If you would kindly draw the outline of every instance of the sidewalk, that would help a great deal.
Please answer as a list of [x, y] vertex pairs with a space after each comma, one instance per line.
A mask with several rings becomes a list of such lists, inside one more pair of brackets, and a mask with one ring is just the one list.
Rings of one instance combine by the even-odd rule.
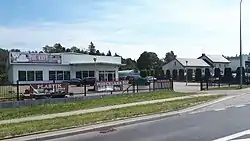
[[59, 113], [44, 115], [37, 116], [33, 116], [21, 118], [6, 120], [1, 120], [0, 122], [0, 126], [1, 124], [16, 123], [28, 121], [38, 120], [49, 119], [59, 117], [63, 117], [75, 115], [84, 114], [95, 112], [107, 111], [108, 110], [114, 109], [127, 107], [139, 105], [152, 104], [157, 103], [170, 101], [179, 100], [190, 98], [193, 98], [201, 96], [207, 96], [216, 95], [214, 94], [196, 94], [198, 95], [194, 95], [179, 97], [164, 99], [155, 100], [147, 101], [138, 102], [125, 104], [115, 105], [103, 107], [101, 107], [90, 109], [80, 110], [68, 112]]

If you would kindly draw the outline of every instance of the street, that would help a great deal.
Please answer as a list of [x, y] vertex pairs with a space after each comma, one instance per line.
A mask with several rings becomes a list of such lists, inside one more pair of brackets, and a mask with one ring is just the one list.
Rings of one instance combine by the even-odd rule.
[[[110, 130], [110, 132], [104, 133], [106, 131], [94, 132], [61, 138], [50, 140], [51, 141], [69, 141], [67, 140], [76, 141], [134, 141], [195, 141], [210, 141], [234, 134], [246, 130], [250, 129], [250, 105], [246, 104], [247, 105], [235, 105], [227, 108], [215, 109], [209, 111], [205, 111], [196, 113], [192, 113], [166, 118], [160, 120], [148, 122], [125, 126]], [[244, 138], [250, 137], [250, 135], [240, 134]], [[237, 139], [242, 137], [234, 136], [238, 138]], [[248, 134], [249, 132], [243, 132]], [[217, 141], [223, 141], [222, 139]]]

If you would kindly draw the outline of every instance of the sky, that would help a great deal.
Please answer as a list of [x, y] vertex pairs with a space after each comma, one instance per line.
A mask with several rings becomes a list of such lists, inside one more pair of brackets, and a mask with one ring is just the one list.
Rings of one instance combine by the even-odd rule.
[[[41, 50], [43, 46], [59, 43], [66, 47], [76, 46], [82, 49], [86, 49], [92, 40], [98, 50], [107, 53], [108, 49], [113, 53], [115, 52], [123, 57], [137, 59], [143, 51], [148, 51], [157, 53], [160, 58], [164, 57], [166, 52], [173, 50], [178, 57], [198, 58], [202, 53], [211, 54], [222, 54], [228, 56], [233, 56], [239, 53], [240, 34], [239, 29], [239, 4], [240, 0], [0, 0], [0, 48], [11, 49], [13, 48], [25, 51], [32, 50]], [[242, 43], [243, 53], [248, 54], [250, 50], [250, 0], [243, 0], [242, 7]]]

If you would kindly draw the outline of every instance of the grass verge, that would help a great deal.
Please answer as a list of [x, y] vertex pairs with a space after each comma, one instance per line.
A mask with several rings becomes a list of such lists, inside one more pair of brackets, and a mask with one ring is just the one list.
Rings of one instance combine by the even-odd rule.
[[[229, 87], [225, 87], [215, 88], [215, 90], [237, 90], [241, 89], [240, 86], [231, 86]], [[243, 85], [242, 88], [242, 89], [249, 88], [250, 88], [250, 86]]]
[[0, 120], [4, 120], [18, 118], [48, 114], [49, 114], [72, 111], [77, 110], [94, 108], [99, 107], [106, 106], [136, 102], [151, 100], [162, 99], [177, 97], [191, 95], [190, 93], [181, 93], [170, 91], [160, 91], [156, 92], [152, 92], [148, 94], [142, 94], [126, 95], [126, 94], [109, 97], [105, 97], [101, 99], [94, 99], [75, 102], [67, 103], [49, 104], [36, 106], [28, 107], [16, 108], [0, 109]]
[[113, 120], [129, 118], [142, 115], [149, 114], [154, 114], [164, 112], [168, 112], [177, 110], [185, 108], [196, 105], [200, 103], [210, 101], [222, 97], [222, 95], [215, 95], [211, 96], [203, 96], [194, 98], [190, 98], [183, 100], [178, 100], [153, 104], [134, 106], [124, 108], [116, 109], [100, 112], [91, 113], [79, 115], [49, 119], [36, 121], [32, 121], [17, 123], [8, 124], [4, 124], [0, 126], [0, 139], [5, 137], [21, 135], [31, 133], [44, 131], [48, 131], [70, 127], [74, 127], [97, 123], [110, 121]]

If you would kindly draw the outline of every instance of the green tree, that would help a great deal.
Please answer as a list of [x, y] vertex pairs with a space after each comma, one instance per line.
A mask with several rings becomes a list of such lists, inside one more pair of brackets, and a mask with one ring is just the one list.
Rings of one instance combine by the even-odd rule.
[[105, 55], [108, 56], [112, 56], [112, 54], [110, 50], [109, 50], [107, 54]]
[[[79, 53], [81, 53], [81, 50], [75, 46], [73, 46], [70, 48], [70, 52]], [[67, 52], [67, 49], [66, 50]]]
[[164, 63], [167, 63], [171, 61], [175, 58], [178, 57], [173, 53], [175, 52], [172, 51], [168, 52], [165, 54]]
[[136, 65], [136, 61], [131, 59], [132, 58], [128, 58], [126, 59], [122, 58], [122, 64], [125, 64], [125, 66], [121, 66], [120, 69], [121, 70], [132, 70], [137, 69]]
[[96, 55], [98, 56], [102, 55], [101, 54], [99, 50], [96, 50]]
[[141, 70], [140, 72], [140, 76], [144, 78], [147, 76], [147, 71], [145, 70]]
[[137, 61], [137, 65], [139, 70], [147, 70], [154, 69], [158, 68], [157, 69], [162, 67], [161, 64], [161, 62], [156, 53], [152, 52], [148, 52], [144, 51], [140, 56]]
[[96, 49], [94, 44], [92, 43], [94, 42], [90, 42], [90, 44], [88, 48], [90, 56], [91, 55], [95, 55], [96, 53]]

